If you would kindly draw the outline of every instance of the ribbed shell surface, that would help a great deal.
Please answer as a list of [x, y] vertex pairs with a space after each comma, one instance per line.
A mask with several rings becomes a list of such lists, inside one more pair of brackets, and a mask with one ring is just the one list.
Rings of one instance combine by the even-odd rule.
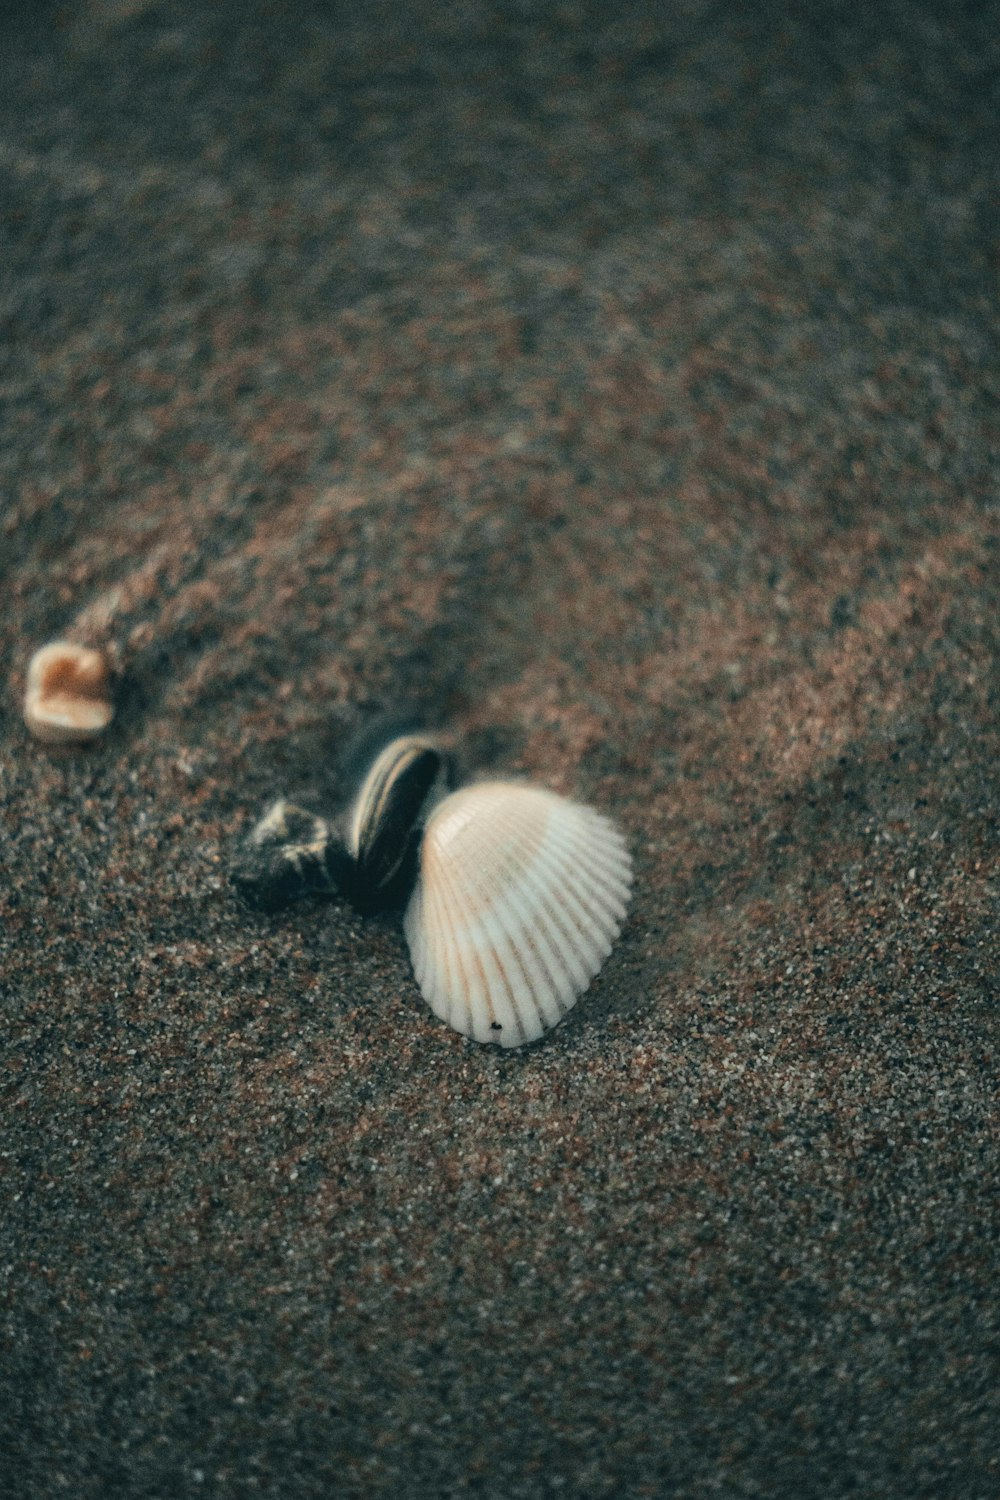
[[623, 925], [631, 883], [631, 861], [622, 836], [608, 818], [546, 790], [513, 783], [475, 783], [449, 795], [431, 814], [423, 834], [418, 881], [404, 917], [404, 926], [418, 984], [433, 1012], [456, 1030], [479, 1041], [515, 1047], [535, 1040], [566, 1015], [601, 967]]

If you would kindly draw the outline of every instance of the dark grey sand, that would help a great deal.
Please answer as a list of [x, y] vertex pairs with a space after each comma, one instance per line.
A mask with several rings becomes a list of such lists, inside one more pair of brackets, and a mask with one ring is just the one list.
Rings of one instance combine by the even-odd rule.
[[[994, 1500], [998, 1470], [997, 814], [1000, 803], [996, 6], [981, 4], [786, 5], [177, 3], [5, 6], [0, 21], [2, 640], [0, 958], [2, 988], [0, 1493], [6, 1497], [598, 1497]], [[638, 865], [633, 915], [611, 960], [571, 1018], [535, 1049], [505, 1055], [450, 1034], [419, 999], [398, 925], [317, 901], [272, 918], [243, 911], [226, 884], [232, 847], [279, 791], [327, 811], [338, 801], [337, 748], [371, 714], [415, 698], [463, 737], [474, 765], [550, 785], [609, 811], [626, 831]], [[94, 750], [58, 753], [31, 743], [19, 719], [25, 669], [35, 647], [61, 634], [111, 649], [121, 676], [116, 724]]]

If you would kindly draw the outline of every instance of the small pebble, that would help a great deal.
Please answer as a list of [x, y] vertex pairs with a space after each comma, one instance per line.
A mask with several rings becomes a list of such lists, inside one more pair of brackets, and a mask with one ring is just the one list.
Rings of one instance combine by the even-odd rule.
[[97, 737], [108, 727], [114, 712], [108, 663], [101, 651], [58, 640], [39, 649], [29, 664], [23, 716], [29, 730], [37, 739], [50, 743], [86, 742]]

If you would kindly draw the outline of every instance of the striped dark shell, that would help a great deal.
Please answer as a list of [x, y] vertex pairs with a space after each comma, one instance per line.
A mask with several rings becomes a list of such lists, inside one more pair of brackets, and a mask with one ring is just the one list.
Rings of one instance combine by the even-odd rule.
[[433, 739], [416, 733], [391, 740], [376, 756], [361, 783], [348, 816], [345, 844], [355, 864], [355, 889], [349, 893], [356, 904], [371, 910], [395, 905], [408, 895], [416, 875], [417, 854], [422, 828], [429, 811], [448, 790], [452, 779], [451, 757]]

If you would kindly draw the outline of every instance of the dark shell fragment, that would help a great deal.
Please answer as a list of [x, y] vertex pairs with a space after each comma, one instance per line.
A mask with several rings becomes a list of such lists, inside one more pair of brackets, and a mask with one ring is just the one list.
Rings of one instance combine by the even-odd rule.
[[254, 829], [231, 875], [232, 882], [248, 905], [263, 911], [276, 911], [305, 895], [338, 892], [353, 879], [353, 864], [341, 838], [327, 821], [281, 798]]
[[454, 779], [453, 757], [432, 739], [417, 732], [394, 737], [370, 754], [366, 770], [345, 819], [335, 824], [286, 800], [279, 800], [256, 826], [239, 857], [230, 879], [248, 904], [259, 910], [274, 911], [305, 895], [340, 893], [365, 914], [388, 909], [404, 901], [415, 883], [421, 834], [428, 812], [449, 789]]
[[448, 790], [452, 779], [451, 757], [437, 744], [424, 736], [412, 735], [394, 739], [379, 753], [360, 787], [351, 813], [347, 844], [356, 864], [357, 888], [351, 899], [368, 910], [394, 905], [408, 894], [416, 874], [416, 858], [423, 824], [431, 807]]

